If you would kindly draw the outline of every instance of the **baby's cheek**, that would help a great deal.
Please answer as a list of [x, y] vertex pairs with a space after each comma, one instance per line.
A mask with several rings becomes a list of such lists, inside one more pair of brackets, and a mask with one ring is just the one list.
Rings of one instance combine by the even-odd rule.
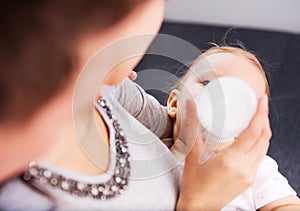
[[203, 89], [203, 85], [202, 85], [199, 83], [192, 83], [189, 87], [188, 89], [193, 98], [195, 98]]

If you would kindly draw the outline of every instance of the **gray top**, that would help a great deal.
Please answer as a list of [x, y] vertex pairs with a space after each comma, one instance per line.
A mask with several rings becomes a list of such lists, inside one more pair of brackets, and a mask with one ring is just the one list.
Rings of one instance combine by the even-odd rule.
[[[179, 190], [179, 182], [181, 178], [181, 172], [168, 148], [162, 143], [158, 137], [167, 138], [172, 136], [172, 124], [166, 113], [164, 108], [152, 97], [148, 95], [137, 85], [129, 80], [125, 80], [121, 85], [112, 87], [104, 87], [102, 90], [103, 97], [107, 102], [119, 122], [128, 142], [128, 148], [130, 155], [131, 172], [128, 187], [122, 194], [114, 198], [107, 200], [97, 200], [85, 197], [80, 197], [74, 196], [57, 188], [55, 188], [37, 181], [30, 185], [17, 178], [9, 181], [1, 187], [0, 194], [0, 209], [11, 210], [21, 210], [36, 209], [40, 210], [59, 209], [70, 209], [81, 210], [92, 209], [115, 210], [119, 209], [132, 210], [174, 210]], [[95, 176], [82, 175], [44, 163], [40, 163], [40, 165], [50, 170], [67, 178], [73, 179], [87, 183], [103, 183], [109, 179], [114, 166], [115, 158], [113, 128], [105, 112], [99, 107], [97, 107], [107, 124], [110, 134], [110, 166], [107, 174]], [[138, 119], [146, 125], [144, 126], [138, 121]]]

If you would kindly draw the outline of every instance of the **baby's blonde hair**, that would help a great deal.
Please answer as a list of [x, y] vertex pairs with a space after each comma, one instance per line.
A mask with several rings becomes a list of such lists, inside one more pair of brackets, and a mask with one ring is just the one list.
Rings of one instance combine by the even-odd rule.
[[[215, 44], [213, 44], [214, 46], [207, 50], [198, 57], [193, 63], [194, 64], [196, 63], [207, 56], [219, 53], [228, 53], [233, 54], [246, 59], [250, 62], [256, 66], [261, 73], [265, 81], [265, 92], [270, 98], [270, 91], [268, 83], [265, 72], [261, 64], [254, 54], [253, 54], [245, 49], [244, 48], [227, 46], [219, 46]], [[182, 77], [181, 81], [185, 82], [186, 77], [188, 77], [188, 72]]]

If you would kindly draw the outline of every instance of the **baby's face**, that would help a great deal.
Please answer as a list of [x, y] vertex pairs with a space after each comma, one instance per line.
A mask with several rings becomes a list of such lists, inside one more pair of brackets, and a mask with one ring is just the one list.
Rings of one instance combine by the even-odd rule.
[[[258, 97], [263, 95], [266, 91], [265, 89], [266, 85], [265, 82], [264, 77], [256, 65], [252, 64], [248, 59], [232, 54], [226, 53], [217, 53], [205, 57], [205, 61], [203, 63], [200, 59], [196, 64], [192, 66], [192, 70], [191, 74], [187, 77], [185, 87], [190, 91], [191, 95], [195, 97], [200, 92], [203, 87], [203, 83], [207, 83], [217, 77], [226, 76], [230, 76], [238, 78], [242, 80], [248, 84], [254, 91]], [[202, 69], [208, 67], [207, 62], [210, 66], [211, 70], [207, 70], [203, 71]]]
[[[259, 97], [266, 93], [266, 83], [264, 77], [257, 66], [253, 64], [247, 59], [243, 57], [228, 53], [217, 53], [210, 55], [206, 56], [205, 59], [201, 59], [192, 66], [189, 73], [185, 79], [185, 83], [184, 87], [193, 98], [197, 96], [206, 84], [217, 77], [226, 76], [230, 76], [238, 78], [242, 80], [248, 84], [254, 91], [258, 97]], [[181, 116], [179, 107], [185, 105], [185, 103], [180, 101], [184, 100], [181, 93], [175, 90], [171, 92], [168, 102], [168, 112], [170, 116], [175, 119], [174, 132], [174, 139], [176, 139], [180, 130], [181, 126]]]

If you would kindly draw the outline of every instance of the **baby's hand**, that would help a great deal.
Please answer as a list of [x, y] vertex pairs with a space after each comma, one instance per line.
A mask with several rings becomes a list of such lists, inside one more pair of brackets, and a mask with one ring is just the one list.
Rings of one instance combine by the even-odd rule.
[[271, 134], [268, 117], [268, 104], [267, 95], [259, 99], [259, 105], [257, 111], [250, 124], [242, 133], [232, 145], [216, 154], [204, 164], [199, 164], [200, 153], [204, 146], [204, 142], [201, 135], [201, 128], [196, 113], [196, 107], [192, 101], [187, 102], [186, 117], [183, 123], [184, 128], [182, 136], [187, 144], [191, 149], [187, 156], [182, 181], [180, 195], [177, 206], [178, 209], [210, 209], [208, 210], [220, 209], [248, 188], [254, 181], [259, 164], [265, 155], [267, 151]]
[[137, 73], [134, 71], [132, 71], [128, 76], [129, 79], [133, 81], [136, 80], [137, 76]]

